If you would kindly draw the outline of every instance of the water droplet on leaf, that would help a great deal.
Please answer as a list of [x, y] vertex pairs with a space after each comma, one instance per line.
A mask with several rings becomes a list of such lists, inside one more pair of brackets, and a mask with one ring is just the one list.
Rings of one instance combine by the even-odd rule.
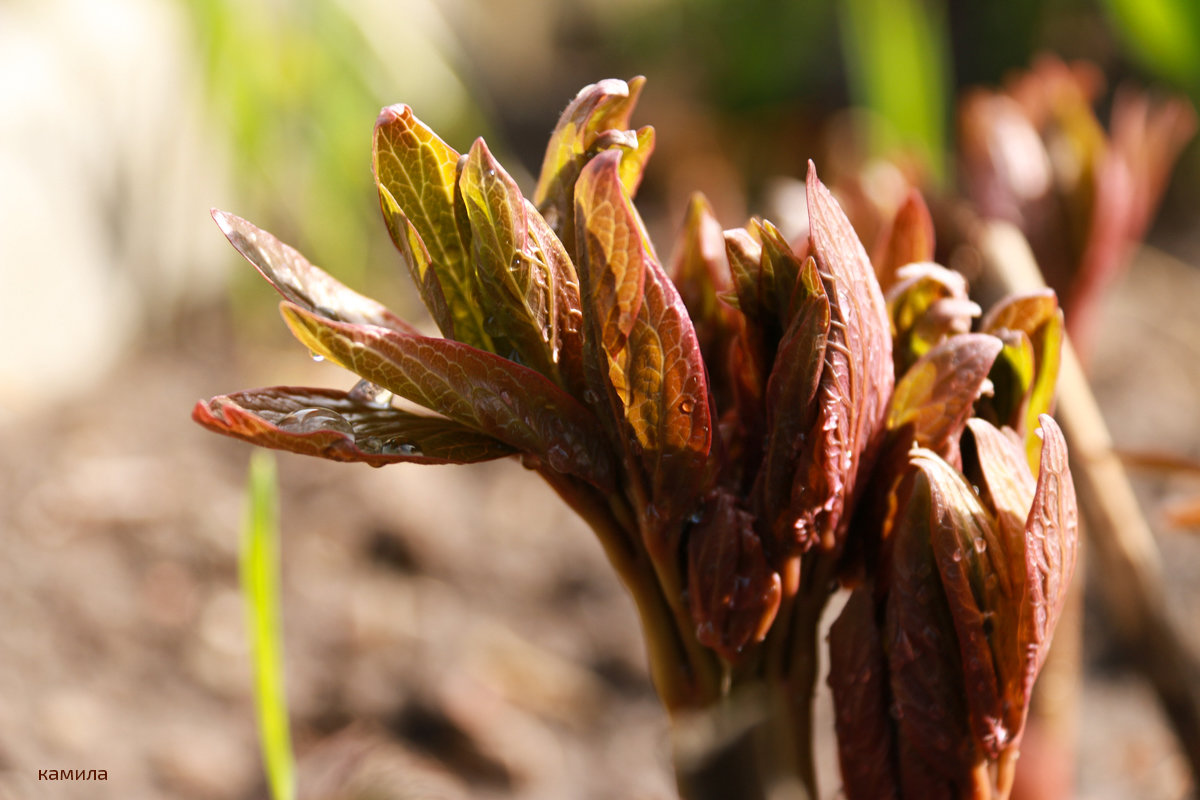
[[325, 360], [323, 355], [314, 351], [310, 351], [310, 355], [311, 359], [315, 362], [321, 362]]
[[291, 413], [282, 418], [276, 425], [282, 430], [295, 433], [311, 433], [319, 431], [332, 431], [354, 437], [353, 429], [349, 421], [340, 414], [329, 409], [316, 407], [301, 409]]
[[362, 379], [355, 384], [348, 394], [352, 399], [362, 402], [383, 407], [389, 406], [393, 397], [393, 393], [366, 379]]

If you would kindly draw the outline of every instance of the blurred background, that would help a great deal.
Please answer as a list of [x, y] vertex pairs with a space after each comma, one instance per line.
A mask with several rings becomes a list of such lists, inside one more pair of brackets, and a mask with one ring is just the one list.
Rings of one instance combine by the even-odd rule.
[[[938, 197], [971, 194], [956, 108], [969, 86], [999, 88], [1044, 53], [1090, 61], [1088, 111], [1106, 128], [1121, 84], [1200, 102], [1200, 7], [1190, 0], [570, 0], [104, 0], [0, 0], [0, 515], [0, 797], [253, 799], [264, 796], [236, 562], [248, 447], [207, 434], [188, 419], [196, 399], [252, 386], [289, 384], [349, 387], [355, 379], [331, 365], [313, 363], [276, 320], [274, 295], [237, 256], [207, 217], [211, 206], [232, 211], [273, 232], [351, 286], [428, 325], [381, 222], [369, 166], [371, 128], [381, 106], [403, 101], [460, 151], [480, 134], [528, 191], [559, 111], [581, 86], [606, 77], [649, 77], [634, 123], [655, 125], [659, 143], [638, 203], [665, 259], [691, 190], [704, 190], [726, 228], [766, 212], [786, 225], [807, 158], [815, 158], [827, 182], [888, 188], [887, 157]], [[375, 470], [281, 454], [284, 630], [302, 798], [672, 798], [667, 726], [647, 680], [635, 614], [587, 529], [517, 463]], [[1170, 456], [1184, 467], [1135, 470], [1140, 500], [1158, 540], [1171, 613], [1200, 652], [1200, 540], [1196, 535], [1200, 444], [1200, 149], [1194, 141], [1182, 152], [1131, 263], [1096, 301], [1090, 372], [1119, 450]], [[1098, 609], [1085, 618], [1075, 777], [1078, 798], [1185, 798], [1197, 788], [1159, 705]], [[38, 783], [38, 769], [108, 769], [109, 782]], [[823, 795], [838, 797], [831, 740], [822, 755]]]

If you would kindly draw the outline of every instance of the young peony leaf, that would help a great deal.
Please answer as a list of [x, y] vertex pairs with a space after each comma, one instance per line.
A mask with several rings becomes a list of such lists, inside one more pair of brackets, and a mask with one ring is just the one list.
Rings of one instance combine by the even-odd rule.
[[471, 248], [480, 289], [479, 299], [488, 321], [488, 328], [496, 342], [506, 341], [513, 347], [515, 360], [534, 368], [561, 384], [557, 366], [561, 344], [556, 305], [556, 282], [559, 276], [550, 262], [557, 255], [559, 265], [570, 262], [564, 252], [546, 256], [531, 238], [529, 217], [537, 215], [537, 211], [528, 205], [516, 183], [492, 155], [482, 139], [477, 139], [465, 160], [458, 185], [470, 230]]
[[439, 278], [428, 251], [415, 227], [403, 213], [390, 193], [381, 190], [380, 201], [385, 223], [418, 291], [421, 298], [435, 323], [446, 338], [456, 339], [454, 320]]
[[[377, 120], [374, 134], [373, 167], [384, 215], [393, 240], [402, 253], [414, 253], [405, 219], [411, 223], [427, 251], [453, 324], [456, 340], [490, 351], [493, 345], [476, 302], [472, 271], [467, 247], [460, 237], [454, 213], [454, 190], [459, 154], [419, 120], [407, 105], [394, 105], [384, 109]], [[430, 308], [437, 321], [441, 309]]]
[[916, 445], [935, 451], [952, 464], [958, 461], [958, 442], [975, 401], [980, 395], [993, 363], [1004, 345], [997, 337], [984, 334], [963, 334], [946, 340], [920, 357], [896, 384], [887, 420], [887, 429], [895, 431], [909, 425]]
[[211, 430], [262, 446], [340, 461], [363, 462], [375, 466], [400, 462], [435, 464], [472, 463], [515, 455], [517, 449], [451, 420], [415, 414], [375, 402], [351, 392], [294, 387], [277, 387], [235, 393], [196, 403], [192, 419]]
[[818, 540], [826, 551], [839, 547], [849, 522], [843, 511], [853, 506], [860, 467], [874, 459], [894, 381], [887, 311], [873, 269], [850, 223], [826, 187], [820, 181], [810, 161], [807, 188], [811, 251], [829, 299], [831, 317], [824, 369], [817, 397], [818, 419], [796, 473], [810, 477], [810, 481], [797, 480], [793, 487], [792, 505], [796, 542], [803, 548]]
[[998, 588], [1012, 584], [1009, 572], [1021, 566], [1022, 554], [1010, 552], [993, 519], [960, 473], [931, 451], [914, 449], [911, 460], [925, 478], [931, 495], [930, 537], [932, 547], [958, 639], [972, 731], [978, 748], [991, 760], [1018, 740], [1023, 714], [1016, 721], [1004, 689], [1018, 663], [1020, 652], [1003, 646], [1013, 641], [1003, 629], [1018, 619], [1020, 599]]
[[301, 254], [269, 233], [233, 214], [215, 209], [211, 212], [214, 220], [231, 243], [285, 299], [312, 312], [333, 320], [357, 324], [371, 324], [406, 333], [415, 333], [414, 329], [381, 304], [350, 289], [311, 263]]
[[547, 146], [533, 201], [554, 232], [571, 253], [576, 253], [575, 191], [577, 180], [588, 161], [598, 153], [615, 148], [621, 155], [620, 179], [630, 197], [636, 192], [644, 166], [654, 146], [653, 130], [645, 127], [636, 133], [627, 130], [630, 118], [645, 81], [644, 77], [636, 77], [627, 82], [615, 79], [607, 79], [584, 87], [568, 105], [562, 114]]
[[320, 318], [293, 304], [283, 303], [280, 310], [295, 336], [310, 349], [387, 390], [540, 459], [557, 471], [573, 474], [607, 491], [612, 485], [612, 466], [594, 417], [580, 403], [537, 372], [496, 355], [454, 341], [399, 333], [374, 326], [341, 324]]
[[934, 263], [911, 263], [896, 271], [897, 280], [888, 291], [887, 302], [894, 344], [895, 374], [904, 374], [916, 360], [945, 338], [970, 331], [972, 319], [980, 314], [980, 307], [968, 299], [966, 280], [959, 274]]
[[797, 310], [779, 345], [773, 369], [767, 382], [766, 399], [768, 440], [759, 479], [763, 514], [768, 523], [772, 538], [770, 549], [774, 555], [782, 548], [786, 549], [794, 532], [790, 506], [793, 483], [809, 481], [812, 476], [797, 472], [797, 463], [814, 433], [818, 409], [815, 400], [825, 364], [827, 339], [831, 322], [830, 303], [817, 271], [815, 261], [810, 257], [805, 263], [797, 289]]
[[854, 590], [829, 632], [829, 684], [833, 695], [839, 762], [843, 783], [843, 792], [847, 800], [899, 800], [899, 781], [896, 773], [895, 738], [889, 713], [890, 699], [887, 668], [871, 588], [864, 586]]
[[966, 787], [967, 777], [978, 758], [970, 727], [959, 646], [949, 600], [940, 580], [931, 539], [936, 507], [930, 478], [921, 468], [908, 470], [896, 493], [897, 506], [890, 522], [892, 533], [887, 560], [887, 592], [883, 630], [883, 639], [895, 716], [901, 795], [907, 798], [945, 797], [951, 799], [966, 796], [947, 787]]
[[1026, 698], [1032, 691], [1033, 683], [1048, 653], [1051, 637], [1065, 604], [1078, 553], [1079, 534], [1077, 501], [1068, 463], [1066, 444], [1061, 430], [1050, 416], [1043, 414], [1039, 419], [1041, 436], [1043, 443], [1036, 489], [1025, 527], [1025, 560], [1027, 591], [1020, 613], [1020, 638], [1026, 658], [1024, 676]]
[[754, 515], [737, 507], [736, 496], [721, 490], [705, 506], [699, 522], [692, 526], [688, 535], [688, 596], [692, 617], [696, 624], [696, 637], [703, 644], [714, 649], [728, 660], [735, 660], [748, 644], [761, 642], [765, 637], [778, 610], [781, 599], [781, 580], [779, 574], [770, 569], [754, 526]]
[[619, 155], [608, 151], [594, 158], [581, 173], [575, 192], [582, 292], [592, 330], [594, 369], [607, 383], [599, 387], [609, 400], [616, 428], [626, 432], [626, 447], [633, 460], [640, 461], [649, 484], [651, 502], [666, 517], [681, 513], [702, 482], [712, 438], [709, 395], [703, 361], [696, 335], [680, 296], [657, 260], [641, 221], [619, 178]]
[[933, 222], [928, 208], [919, 190], [912, 188], [885, 232], [880, 236], [873, 261], [878, 279], [883, 290], [889, 289], [897, 280], [897, 271], [909, 263], [932, 262], [935, 252], [935, 235]]
[[736, 328], [735, 311], [720, 299], [720, 295], [731, 291], [732, 283], [722, 230], [706, 198], [699, 191], [690, 198], [683, 228], [676, 243], [675, 254], [668, 274], [678, 291], [692, 321], [713, 383], [728, 385], [727, 376], [718, 380], [716, 376], [725, 372], [729, 342]]
[[1052, 413], [1056, 389], [1064, 334], [1064, 319], [1053, 290], [1046, 289], [1032, 293], [1011, 297], [993, 307], [982, 321], [982, 330], [986, 332], [1016, 331], [1026, 334], [1033, 348], [1035, 371], [1032, 383], [1028, 385], [1019, 401], [1015, 398], [997, 398], [998, 406], [1021, 409], [1019, 418], [999, 419], [1004, 424], [1008, 424], [1024, 437], [1029, 465], [1036, 473], [1040, 459], [1041, 442], [1034, 434], [1040, 415]]
[[738, 308], [748, 320], [753, 320], [760, 328], [767, 315], [765, 306], [762, 300], [762, 271], [763, 253], [761, 240], [758, 236], [758, 230], [752, 222], [750, 228], [735, 228], [724, 232], [727, 259], [730, 266], [732, 281]]

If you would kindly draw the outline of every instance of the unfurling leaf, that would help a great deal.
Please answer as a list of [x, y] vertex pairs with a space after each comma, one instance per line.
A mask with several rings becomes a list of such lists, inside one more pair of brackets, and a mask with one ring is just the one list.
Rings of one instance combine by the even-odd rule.
[[688, 538], [688, 594], [692, 617], [697, 626], [696, 637], [703, 644], [716, 650], [726, 659], [734, 661], [748, 644], [762, 642], [775, 617], [781, 600], [781, 578], [769, 566], [754, 526], [754, 515], [737, 507], [735, 496], [722, 490], [705, 505], [699, 522], [692, 526]]
[[[458, 185], [469, 228], [471, 248], [480, 289], [478, 294], [488, 322], [488, 329], [503, 355], [507, 348], [500, 343], [507, 342], [512, 347], [514, 359], [534, 368], [564, 386], [558, 367], [563, 348], [579, 351], [579, 324], [567, 329], [570, 310], [579, 308], [578, 286], [571, 261], [554, 235], [538, 235], [538, 228], [545, 226], [538, 213], [524, 198], [515, 182], [492, 156], [482, 139], [477, 139], [464, 163]], [[574, 339], [564, 345], [565, 337]]]
[[772, 537], [770, 549], [773, 556], [786, 549], [794, 532], [790, 509], [793, 483], [809, 481], [810, 475], [797, 472], [797, 464], [817, 435], [814, 431], [818, 410], [815, 400], [825, 364], [827, 338], [831, 322], [830, 303], [811, 257], [805, 263], [796, 292], [798, 307], [779, 345], [773, 370], [767, 382], [766, 399], [768, 438], [762, 468], [759, 476], [762, 510]]
[[[727, 394], [731, 382], [727, 362], [730, 342], [738, 326], [734, 309], [719, 298], [731, 290], [732, 284], [722, 230], [708, 202], [701, 193], [694, 193], [690, 199], [683, 228], [680, 234], [669, 275], [678, 290], [694, 326], [715, 395]], [[718, 409], [726, 407], [730, 398], [717, 396]]]
[[1025, 530], [1026, 555], [1025, 564], [1028, 590], [1020, 618], [1020, 640], [1027, 649], [1024, 678], [1026, 697], [1032, 692], [1033, 683], [1048, 653], [1051, 637], [1065, 603], [1078, 552], [1078, 510], [1074, 487], [1068, 464], [1066, 444], [1061, 430], [1050, 416], [1045, 414], [1038, 418], [1043, 442], [1037, 484]]
[[575, 210], [576, 182], [588, 161], [600, 152], [614, 149], [620, 153], [619, 179], [630, 197], [636, 192], [644, 166], [654, 146], [653, 129], [644, 128], [637, 132], [627, 130], [630, 118], [645, 81], [644, 77], [636, 77], [627, 82], [610, 78], [584, 87], [564, 110], [548, 143], [533, 202], [570, 253], [577, 254]]
[[700, 487], [712, 439], [708, 389], [702, 357], [696, 335], [679, 294], [657, 260], [640, 219], [619, 179], [619, 155], [610, 152], [599, 155], [586, 166], [576, 186], [577, 239], [581, 253], [580, 278], [591, 327], [589, 358], [594, 360], [593, 371], [603, 382], [597, 389], [609, 398], [615, 429], [628, 438], [619, 445], [641, 464], [655, 510], [668, 518], [679, 514]]
[[614, 474], [594, 418], [582, 405], [535, 370], [458, 342], [400, 333], [372, 326], [342, 324], [320, 318], [292, 304], [283, 303], [280, 308], [294, 335], [311, 350], [387, 390], [540, 459], [555, 470], [575, 475], [601, 488], [610, 488]]
[[[494, 349], [476, 301], [468, 247], [461, 239], [454, 212], [454, 191], [459, 154], [416, 117], [407, 105], [394, 105], [384, 109], [377, 120], [374, 135], [373, 166], [381, 203], [391, 236], [402, 253], [411, 253], [419, 249], [414, 247], [405, 220], [411, 223], [428, 254], [428, 265], [435, 272], [445, 304], [453, 321], [453, 333], [457, 340], [485, 350]], [[430, 307], [436, 322], [442, 310]], [[426, 281], [421, 280], [422, 296], [429, 302], [424, 288]]]
[[501, 458], [517, 452], [515, 448], [452, 420], [415, 414], [348, 393], [334, 390], [293, 387], [273, 387], [221, 396], [197, 403], [192, 417], [205, 427], [258, 445], [340, 461], [363, 462], [375, 466], [400, 462], [436, 464], [471, 463]]
[[918, 445], [934, 451], [951, 463], [958, 463], [957, 444], [975, 400], [979, 397], [992, 365], [1004, 344], [996, 337], [984, 334], [963, 334], [944, 341], [918, 359], [896, 384], [886, 425], [893, 432], [909, 425], [914, 442]]
[[830, 662], [828, 682], [833, 694], [839, 760], [845, 797], [849, 800], [900, 800], [894, 752], [895, 740], [889, 708], [891, 703], [881, 632], [875, 618], [875, 604], [870, 587], [859, 587], [852, 594], [829, 632], [829, 654]]
[[906, 798], [938, 798], [957, 799], [978, 756], [969, 725], [959, 648], [951, 608], [941, 584], [931, 541], [934, 505], [930, 478], [920, 469], [910, 470], [897, 491], [898, 506], [890, 523], [891, 528], [883, 641], [889, 672], [889, 684], [895, 710], [901, 795]]
[[369, 324], [414, 334], [414, 329], [381, 304], [350, 289], [308, 261], [304, 256], [269, 233], [230, 213], [213, 209], [212, 216], [229, 241], [285, 299], [301, 307], [332, 320], [358, 324]]
[[900, 268], [896, 274], [897, 281], [890, 287], [886, 298], [895, 345], [894, 360], [897, 374], [903, 374], [922, 355], [945, 338], [970, 331], [972, 319], [980, 314], [980, 307], [968, 299], [966, 280], [959, 274], [934, 263], [913, 263]]
[[1052, 413], [1064, 335], [1064, 319], [1053, 290], [1046, 289], [1037, 292], [1012, 297], [994, 306], [982, 320], [982, 331], [1000, 334], [1005, 331], [1019, 332], [1027, 337], [1032, 347], [1034, 366], [1032, 382], [1025, 386], [1009, 385], [1010, 397], [997, 397], [994, 402], [998, 413], [1006, 409], [1011, 416], [999, 418], [999, 422], [1015, 429], [1024, 439], [1029, 466], [1037, 473], [1042, 444], [1034, 434], [1040, 415]]
[[811, 251], [829, 299], [831, 318], [825, 354], [825, 366], [817, 396], [818, 416], [796, 474], [807, 476], [809, 481], [797, 480], [793, 487], [792, 504], [796, 541], [803, 549], [818, 540], [826, 551], [838, 548], [849, 522], [844, 512], [855, 502], [859, 469], [874, 459], [894, 381], [887, 310], [872, 267], [850, 223], [826, 187], [820, 182], [810, 161], [807, 188]]

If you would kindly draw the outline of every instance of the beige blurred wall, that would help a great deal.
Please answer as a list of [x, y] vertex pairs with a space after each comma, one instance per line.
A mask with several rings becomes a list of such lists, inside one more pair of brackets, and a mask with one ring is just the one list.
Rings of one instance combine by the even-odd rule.
[[44, 399], [83, 388], [107, 368], [139, 333], [168, 318], [183, 300], [213, 295], [222, 282], [223, 244], [206, 223], [207, 210], [227, 195], [229, 182], [221, 139], [206, 128], [199, 85], [181, 7], [169, 0], [31, 0], [0, 3], [0, 299], [0, 420], [19, 415]]

